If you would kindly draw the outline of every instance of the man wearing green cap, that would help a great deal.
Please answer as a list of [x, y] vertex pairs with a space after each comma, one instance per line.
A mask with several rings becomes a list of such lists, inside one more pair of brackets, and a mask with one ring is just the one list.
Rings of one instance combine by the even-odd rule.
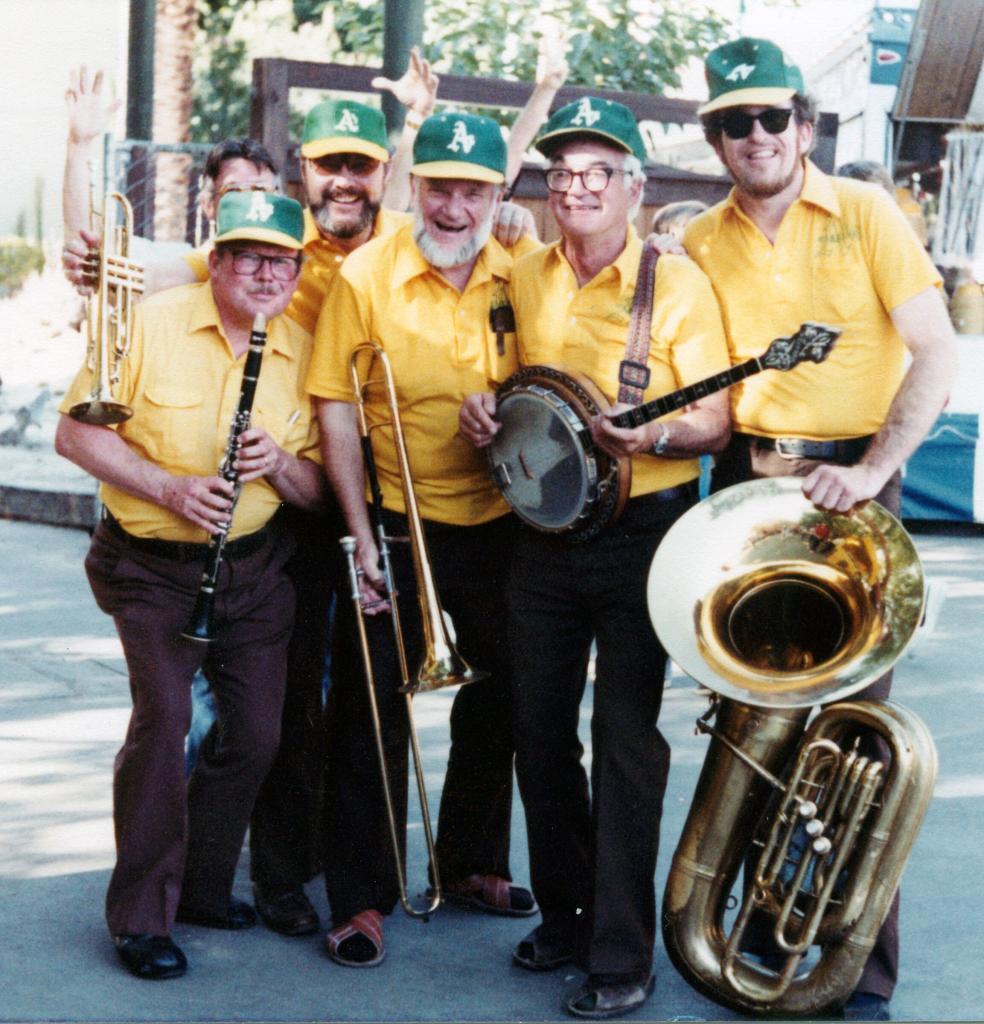
[[[641, 1007], [652, 990], [652, 961], [656, 928], [655, 873], [662, 803], [669, 765], [669, 747], [657, 728], [666, 658], [649, 621], [646, 596], [647, 572], [657, 545], [674, 520], [697, 499], [698, 454], [723, 448], [728, 432], [727, 399], [715, 394], [675, 416], [632, 430], [617, 429], [603, 416], [591, 423], [593, 442], [613, 456], [631, 458], [631, 494], [618, 521], [579, 543], [523, 526], [518, 533], [509, 582], [508, 644], [513, 658], [513, 698], [517, 780], [525, 807], [533, 888], [543, 922], [516, 946], [513, 961], [531, 971], [553, 970], [573, 961], [589, 976], [563, 1003], [572, 1015], [590, 1018], [621, 1016]], [[563, 235], [559, 241], [517, 262], [510, 288], [516, 315], [519, 362], [572, 368], [590, 378], [611, 402], [646, 400], [708, 376], [727, 364], [727, 349], [716, 303], [708, 279], [685, 257], [664, 254], [655, 268], [653, 305], [644, 351], [629, 357], [626, 349], [643, 245], [631, 224], [643, 197], [645, 149], [633, 114], [622, 104], [587, 96], [556, 111], [535, 144], [548, 160], [545, 176], [551, 208]], [[460, 411], [460, 432], [481, 448], [498, 432], [494, 394], [471, 395]], [[592, 641], [597, 645], [593, 692], [591, 796], [577, 731]], [[634, 379], [639, 386], [634, 397], [622, 396], [620, 385]]]
[[[316, 427], [302, 383], [310, 351], [309, 337], [283, 315], [298, 277], [303, 224], [301, 205], [283, 196], [254, 192], [225, 195], [219, 204], [209, 280], [156, 295], [137, 308], [128, 355], [121, 360], [113, 398], [133, 410], [129, 418], [114, 427], [81, 422], [67, 414], [91, 392], [92, 372], [83, 367], [62, 403], [56, 439], [57, 451], [101, 480], [102, 514], [85, 565], [97, 604], [114, 618], [128, 664], [134, 711], [114, 771], [114, 816], [118, 853], [106, 900], [106, 917], [119, 957], [138, 978], [173, 978], [186, 970], [186, 958], [170, 936], [174, 921], [227, 929], [247, 928], [254, 920], [252, 908], [231, 897], [234, 873], [257, 791], [277, 750], [294, 598], [284, 567], [292, 546], [270, 522], [283, 502], [311, 509], [321, 506], [327, 493], [317, 451]], [[234, 461], [241, 493], [218, 472], [241, 392], [244, 364], [258, 313], [264, 316], [266, 337], [250, 426], [240, 434]], [[189, 621], [208, 553], [210, 539], [232, 516], [216, 589], [213, 640], [206, 644], [179, 638]], [[189, 781], [185, 781], [184, 740], [189, 724], [192, 677], [202, 667], [216, 695], [219, 723], [206, 738]]]
[[[452, 112], [424, 120], [415, 144], [412, 170], [413, 222], [352, 252], [330, 285], [315, 335], [315, 352], [307, 380], [325, 436], [326, 470], [357, 546], [356, 555], [398, 827], [406, 828], [407, 720], [389, 613], [380, 606], [385, 590], [378, 563], [379, 552], [367, 510], [363, 463], [349, 367], [351, 354], [368, 339], [382, 347], [391, 361], [417, 501], [425, 530], [437, 591], [454, 624], [461, 656], [491, 678], [463, 687], [453, 701], [449, 763], [439, 818], [437, 855], [442, 883], [448, 898], [482, 911], [517, 916], [535, 912], [530, 892], [510, 883], [508, 857], [513, 754], [504, 645], [504, 568], [511, 545], [512, 520], [490, 481], [483, 457], [458, 435], [457, 410], [465, 394], [504, 378], [514, 361], [512, 326], [492, 317], [503, 308], [513, 260], [490, 234], [504, 180], [506, 149], [498, 124], [486, 118]], [[384, 956], [382, 919], [396, 904], [397, 890], [352, 605], [342, 601], [329, 704], [325, 879], [335, 927], [326, 936], [330, 958], [348, 967], [378, 964]], [[409, 546], [395, 544], [392, 556], [411, 673], [421, 661], [422, 646]], [[375, 444], [385, 526], [390, 535], [407, 535], [403, 490], [391, 445]], [[370, 388], [365, 411], [371, 425], [389, 417], [382, 388]]]
[[[809, 159], [815, 132], [815, 105], [805, 93], [801, 71], [771, 41], [744, 37], [717, 48], [705, 59], [710, 98], [699, 110], [706, 136], [735, 181], [730, 197], [689, 224], [684, 241], [689, 254], [711, 278], [727, 325], [732, 358], [736, 363], [754, 354], [762, 340], [790, 334], [805, 320], [828, 322], [844, 330], [827, 361], [779, 375], [762, 374], [731, 389], [734, 436], [713, 472], [715, 489], [753, 477], [788, 475], [803, 476], [803, 493], [819, 506], [843, 512], [872, 497], [899, 515], [902, 465], [920, 443], [944, 404], [956, 366], [952, 331], [940, 293], [940, 277], [892, 198], [870, 184], [824, 175]], [[886, 1019], [897, 974], [897, 900], [888, 916], [845, 1013], [849, 1019]], [[891, 681], [890, 673], [857, 696], [864, 698], [887, 697]]]

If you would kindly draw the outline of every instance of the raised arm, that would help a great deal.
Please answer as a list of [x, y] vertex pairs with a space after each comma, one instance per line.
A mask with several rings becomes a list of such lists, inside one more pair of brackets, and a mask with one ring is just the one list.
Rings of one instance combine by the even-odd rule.
[[507, 185], [511, 185], [520, 172], [525, 154], [547, 117], [555, 96], [565, 81], [569, 71], [566, 59], [567, 32], [558, 20], [545, 18], [542, 22], [542, 34], [540, 38], [535, 87], [529, 99], [512, 126], [508, 142], [506, 179]]
[[90, 229], [90, 192], [91, 164], [99, 155], [95, 144], [111, 128], [113, 117], [120, 106], [120, 101], [109, 99], [103, 92], [103, 73], [97, 70], [91, 78], [85, 65], [71, 72], [66, 97], [68, 120], [68, 130], [63, 188], [63, 217], [64, 237], [66, 242], [80, 238], [80, 231]]
[[381, 76], [374, 77], [371, 84], [374, 88], [387, 90], [408, 109], [396, 149], [391, 159], [387, 185], [382, 201], [385, 208], [403, 211], [410, 206], [410, 188], [409, 179], [413, 145], [421, 122], [433, 112], [439, 81], [428, 61], [421, 56], [418, 48], [413, 47], [408, 68], [400, 79], [394, 81]]

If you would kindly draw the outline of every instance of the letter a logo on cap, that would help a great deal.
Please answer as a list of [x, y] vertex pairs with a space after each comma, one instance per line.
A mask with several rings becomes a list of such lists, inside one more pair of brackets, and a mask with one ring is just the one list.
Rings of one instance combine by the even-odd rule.
[[738, 64], [730, 71], [725, 80], [734, 82], [746, 80], [755, 70], [756, 65], [750, 64]]
[[343, 132], [359, 133], [359, 121], [357, 115], [351, 109], [345, 109], [342, 113], [336, 125], [336, 130]]
[[601, 118], [601, 113], [593, 109], [590, 101], [590, 97], [585, 97], [580, 100], [575, 117], [569, 122], [573, 125], [582, 125], [589, 127]]
[[264, 193], [255, 191], [252, 195], [252, 199], [250, 207], [246, 215], [246, 220], [253, 222], [261, 222], [265, 223], [274, 213], [274, 207], [267, 199]]
[[454, 126], [452, 139], [447, 148], [451, 151], [456, 152], [462, 151], [466, 154], [470, 153], [476, 141], [475, 136], [468, 133], [465, 123], [459, 120], [455, 122]]

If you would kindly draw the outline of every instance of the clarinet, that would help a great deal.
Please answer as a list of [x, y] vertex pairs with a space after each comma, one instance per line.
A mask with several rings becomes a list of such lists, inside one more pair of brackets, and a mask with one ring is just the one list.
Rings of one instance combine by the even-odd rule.
[[187, 639], [206, 643], [214, 639], [213, 616], [216, 585], [233, 516], [242, 488], [234, 465], [241, 435], [250, 425], [252, 406], [259, 376], [266, 337], [266, 323], [263, 314], [258, 313], [254, 319], [244, 369], [238, 407], [232, 421], [224, 454], [217, 474], [233, 485], [232, 506], [226, 519], [210, 538], [206, 561], [195, 603], [189, 622], [180, 635]]

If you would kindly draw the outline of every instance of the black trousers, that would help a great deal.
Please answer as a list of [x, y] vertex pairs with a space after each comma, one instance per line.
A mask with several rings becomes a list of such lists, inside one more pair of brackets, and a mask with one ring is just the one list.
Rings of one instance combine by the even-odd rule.
[[[515, 528], [512, 516], [475, 526], [451, 526], [427, 521], [425, 529], [437, 592], [454, 625], [457, 650], [473, 668], [489, 671], [490, 678], [463, 686], [454, 697], [451, 715], [451, 746], [439, 814], [436, 844], [442, 883], [454, 882], [474, 873], [492, 873], [508, 879], [513, 757], [506, 650], [504, 588]], [[326, 765], [323, 861], [327, 893], [336, 926], [368, 908], [388, 915], [398, 900], [397, 880], [386, 819], [380, 769], [373, 734], [353, 605], [347, 590], [340, 595], [332, 648], [332, 683], [326, 708]], [[390, 614], [366, 617], [384, 746], [401, 844], [405, 848], [408, 765], [408, 726]], [[415, 676], [422, 654], [421, 622], [409, 545], [394, 544], [392, 558], [410, 673]], [[406, 536], [406, 517], [384, 511], [388, 534]]]
[[[526, 815], [532, 885], [542, 913], [541, 935], [552, 943], [575, 945], [579, 965], [589, 973], [640, 982], [650, 975], [656, 927], [655, 875], [661, 814], [670, 761], [670, 748], [657, 728], [666, 658], [648, 617], [646, 590], [650, 562], [665, 532], [696, 498], [696, 486], [691, 496], [663, 502], [655, 494], [631, 500], [618, 522], [592, 540], [579, 544], [524, 528], [516, 547], [509, 589], [509, 643], [514, 656], [513, 699], [517, 777]], [[592, 758], [590, 794], [577, 731], [592, 640], [597, 646], [591, 726]]]
[[293, 538], [297, 549], [285, 568], [296, 592], [296, 615], [287, 654], [287, 677], [281, 728], [281, 742], [275, 759], [257, 797], [250, 823], [250, 860], [252, 880], [262, 888], [272, 890], [303, 885], [321, 871], [319, 853], [324, 751], [323, 700], [332, 604], [342, 566], [338, 539], [342, 532], [342, 520], [336, 508], [317, 514], [286, 505], [278, 515], [278, 526]]
[[[712, 493], [737, 483], [756, 478], [783, 476], [806, 477], [819, 465], [819, 461], [799, 458], [788, 459], [771, 450], [750, 451], [747, 443], [734, 439], [726, 451], [718, 457], [712, 474], [711, 487]], [[895, 896], [855, 990], [860, 993], [874, 994], [890, 1000], [898, 978], [899, 946], [899, 892]], [[897, 518], [901, 510], [901, 473], [895, 473], [875, 499]], [[891, 691], [892, 675], [891, 670], [854, 696], [852, 700], [888, 699]], [[885, 759], [888, 748], [878, 739], [873, 738], [868, 755]], [[770, 942], [765, 936], [770, 932], [759, 920], [751, 937], [752, 942]]]

